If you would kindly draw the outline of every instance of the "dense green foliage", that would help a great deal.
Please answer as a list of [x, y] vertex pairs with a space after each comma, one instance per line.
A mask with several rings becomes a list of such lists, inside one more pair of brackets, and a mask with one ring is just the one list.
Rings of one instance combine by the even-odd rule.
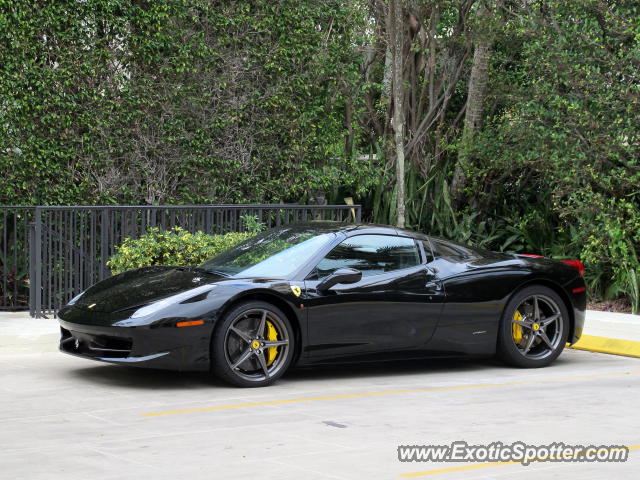
[[198, 266], [208, 259], [238, 244], [254, 235], [250, 232], [237, 232], [218, 235], [207, 235], [202, 232], [190, 233], [178, 227], [168, 231], [161, 231], [156, 228], [152, 228], [144, 235], [136, 239], [128, 238], [120, 245], [116, 247], [116, 253], [108, 260], [107, 264], [113, 274], [117, 274], [132, 269], [148, 266], [162, 265], [169, 266]]
[[[0, 0], [0, 167], [3, 171], [0, 203], [43, 204], [319, 201], [341, 202], [346, 195], [365, 206], [365, 217], [389, 224], [396, 220], [388, 4], [386, 0], [154, 0], [68, 0], [49, 2]], [[640, 310], [640, 5], [626, 0], [404, 0], [404, 96], [407, 226], [495, 249], [582, 258], [586, 263], [592, 298], [625, 296]], [[482, 121], [470, 121], [468, 113], [480, 109]], [[481, 52], [489, 66], [483, 70]]]
[[[494, 113], [487, 118], [487, 126], [471, 147], [476, 160], [470, 172], [481, 208], [505, 215], [519, 215], [523, 232], [533, 232], [526, 245], [546, 255], [578, 255], [587, 262], [591, 290], [614, 296], [624, 291], [632, 299], [635, 312], [640, 310], [639, 279], [640, 217], [640, 55], [640, 5], [634, 2], [557, 1], [551, 4], [555, 9], [545, 14], [525, 12], [526, 16], [510, 23], [499, 39], [492, 78]], [[607, 292], [612, 277], [615, 287]]]
[[279, 1], [223, 2], [200, 0], [101, 0], [41, 2], [1, 0], [0, 9], [0, 167], [8, 175], [0, 194], [0, 203], [39, 204], [281, 201], [305, 197], [309, 189], [326, 189], [335, 182], [352, 183], [362, 172], [345, 175], [345, 164], [339, 160], [344, 149], [343, 116], [347, 95], [357, 77], [356, 53], [351, 47], [351, 30], [359, 26], [348, 7], [339, 1]]

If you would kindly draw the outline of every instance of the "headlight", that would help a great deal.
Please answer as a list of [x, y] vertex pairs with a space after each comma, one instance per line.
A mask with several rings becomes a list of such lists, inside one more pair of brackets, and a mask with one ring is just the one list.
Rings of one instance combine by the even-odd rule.
[[85, 292], [86, 290], [73, 297], [67, 304], [68, 305], [72, 305], [76, 303], [81, 297]]
[[172, 304], [179, 303], [212, 290], [217, 286], [215, 285], [204, 285], [199, 287], [177, 294], [155, 302], [136, 310], [131, 316], [131, 318], [138, 318], [150, 315]]

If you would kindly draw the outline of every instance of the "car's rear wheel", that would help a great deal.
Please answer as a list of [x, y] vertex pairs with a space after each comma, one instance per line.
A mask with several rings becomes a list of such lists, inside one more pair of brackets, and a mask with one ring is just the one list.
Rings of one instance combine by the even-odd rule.
[[212, 370], [218, 377], [234, 385], [245, 387], [256, 387], [269, 385], [282, 376], [290, 364], [294, 349], [294, 335], [289, 321], [282, 311], [269, 303], [258, 301], [250, 301], [237, 305], [222, 318], [213, 335], [211, 348]]
[[505, 307], [501, 321], [498, 339], [498, 356], [505, 362], [511, 365], [528, 368], [542, 367], [548, 365], [558, 357], [566, 344], [569, 328], [569, 314], [563, 301], [555, 291], [543, 286], [535, 285], [526, 288], [515, 294]]

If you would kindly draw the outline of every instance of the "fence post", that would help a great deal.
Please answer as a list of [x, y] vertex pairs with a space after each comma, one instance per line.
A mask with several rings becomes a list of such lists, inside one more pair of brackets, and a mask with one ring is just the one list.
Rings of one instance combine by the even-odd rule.
[[106, 264], [108, 253], [108, 232], [110, 228], [108, 220], [108, 210], [103, 208], [101, 212], [100, 231], [100, 250], [99, 281], [104, 280], [108, 275], [106, 268]]
[[29, 312], [31, 317], [35, 317], [36, 313], [35, 304], [35, 289], [34, 285], [35, 281], [35, 228], [34, 229], [35, 224], [33, 222], [29, 224], [28, 231], [28, 243], [29, 255], [28, 259], [29, 279]]
[[36, 318], [41, 318], [44, 316], [42, 310], [42, 267], [41, 263], [42, 257], [42, 212], [40, 207], [35, 207], [34, 226], [32, 230], [32, 240], [30, 250], [29, 269], [30, 267], [30, 314]]

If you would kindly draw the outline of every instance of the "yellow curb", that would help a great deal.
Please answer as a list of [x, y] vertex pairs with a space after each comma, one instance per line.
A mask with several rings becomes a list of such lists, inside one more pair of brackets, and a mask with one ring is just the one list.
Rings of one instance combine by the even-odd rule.
[[569, 347], [575, 349], [623, 356], [640, 358], [640, 342], [620, 339], [595, 336], [583, 335], [578, 342]]

